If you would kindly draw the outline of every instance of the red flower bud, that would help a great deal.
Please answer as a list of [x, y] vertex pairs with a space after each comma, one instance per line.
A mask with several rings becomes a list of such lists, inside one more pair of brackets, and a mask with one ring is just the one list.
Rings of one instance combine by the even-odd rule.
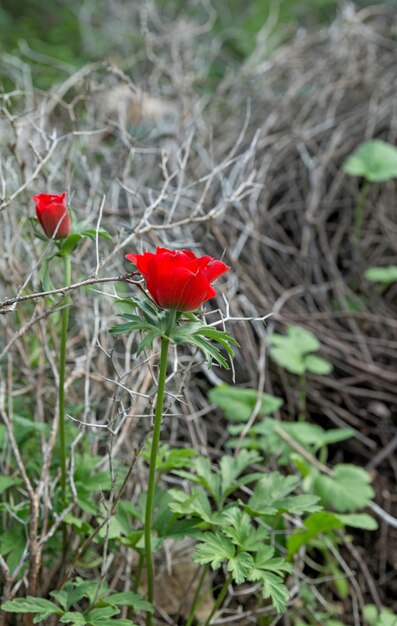
[[59, 195], [42, 193], [33, 197], [36, 207], [36, 211], [37, 217], [47, 237], [51, 238], [60, 239], [68, 237], [71, 231], [71, 220], [66, 203], [66, 191]]
[[164, 309], [173, 309], [179, 311], [194, 311], [203, 303], [217, 294], [211, 284], [215, 280], [230, 269], [226, 264], [209, 256], [196, 257], [194, 253], [188, 250], [172, 251], [158, 246], [156, 253], [130, 254], [126, 255], [127, 259], [136, 265], [146, 281], [147, 289], [157, 304]]

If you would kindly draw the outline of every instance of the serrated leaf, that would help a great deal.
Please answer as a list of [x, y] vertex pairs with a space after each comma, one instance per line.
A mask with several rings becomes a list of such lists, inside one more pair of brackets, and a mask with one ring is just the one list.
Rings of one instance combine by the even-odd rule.
[[223, 529], [223, 533], [238, 546], [241, 547], [250, 535], [250, 533], [254, 530], [251, 523], [251, 519], [249, 515], [237, 507], [232, 507], [223, 511], [221, 516]]
[[209, 532], [202, 535], [194, 553], [194, 561], [203, 564], [210, 564], [214, 570], [219, 568], [225, 560], [233, 559], [235, 555], [235, 548], [232, 542], [227, 537], [220, 533], [211, 533]]
[[108, 329], [111, 334], [121, 334], [138, 330], [141, 330], [149, 332], [153, 332], [153, 327], [142, 320], [138, 322], [128, 322], [117, 325]]
[[327, 512], [316, 512], [305, 519], [303, 528], [296, 531], [289, 536], [287, 544], [288, 548], [288, 554], [291, 556], [295, 554], [301, 547], [309, 542], [320, 534], [329, 532], [335, 529], [342, 528], [344, 525], [337, 515]]
[[281, 502], [295, 489], [299, 482], [299, 478], [292, 476], [284, 476], [278, 472], [271, 472], [260, 479], [254, 489], [254, 491], [248, 502], [247, 509], [251, 514], [264, 515], [276, 515], [282, 508]]
[[81, 613], [75, 612], [71, 612], [67, 611], [69, 612], [64, 613], [60, 620], [61, 623], [70, 624], [72, 624], [72, 626], [84, 626], [86, 625], [86, 621], [85, 616]]
[[196, 335], [192, 335], [187, 342], [199, 348], [203, 353], [207, 361], [208, 367], [211, 367], [213, 361], [217, 362], [219, 365], [225, 369], [230, 369], [229, 363], [217, 348], [204, 338]]
[[248, 575], [252, 568], [253, 564], [253, 559], [251, 555], [246, 552], [240, 552], [234, 557], [228, 559], [227, 570], [232, 573], [233, 578], [238, 585], [244, 583]]
[[332, 370], [332, 364], [326, 360], [322, 358], [315, 355], [310, 354], [305, 356], [304, 360], [305, 368], [309, 371], [314, 374], [321, 375], [325, 375], [329, 374]]
[[[22, 598], [16, 598], [2, 604], [1, 609], [7, 612], [18, 613], [32, 613], [37, 615], [40, 620], [44, 620], [51, 615], [56, 614], [60, 615], [64, 612], [56, 605], [52, 602], [46, 599], [29, 596]], [[38, 623], [38, 621], [34, 619], [34, 623]]]
[[180, 490], [173, 489], [168, 492], [172, 499], [169, 505], [171, 510], [182, 515], [193, 515], [200, 518], [207, 523], [212, 523], [213, 517], [211, 506], [208, 498], [202, 489], [194, 488], [191, 494], [187, 494]]
[[105, 606], [107, 607], [94, 608], [89, 611], [86, 616], [86, 621], [95, 623], [99, 620], [103, 620], [108, 619], [120, 613], [120, 611], [117, 607], [109, 606]]
[[397, 149], [392, 145], [380, 140], [371, 140], [360, 145], [356, 151], [346, 160], [343, 166], [344, 173], [354, 176], [361, 176], [370, 182], [383, 182], [397, 177]]
[[62, 607], [65, 611], [68, 609], [70, 605], [68, 603], [68, 594], [65, 588], [61, 590], [57, 591], [51, 591], [50, 594]]
[[292, 571], [292, 566], [288, 563], [282, 558], [278, 557], [274, 557], [274, 547], [269, 545], [262, 545], [258, 550], [255, 556], [255, 567], [262, 570], [271, 571], [276, 574], [281, 576], [283, 573], [287, 573]]
[[152, 613], [154, 609], [151, 603], [143, 599], [139, 594], [131, 592], [122, 592], [116, 593], [106, 597], [105, 600], [108, 603], [117, 605], [133, 607], [135, 611], [143, 611]]
[[170, 337], [174, 343], [180, 343], [187, 342], [193, 334], [197, 332], [202, 326], [201, 322], [197, 323], [196, 322], [192, 323], [186, 323], [179, 326], [175, 326], [173, 331]]
[[278, 614], [283, 613], [286, 609], [289, 596], [289, 591], [280, 578], [276, 575], [269, 572], [265, 572], [262, 577], [263, 587], [263, 598], [271, 598], [273, 604]]
[[222, 491], [222, 496], [225, 497], [234, 491], [242, 484], [246, 484], [258, 478], [258, 474], [256, 473], [244, 477], [244, 483], [237, 484], [237, 480], [244, 471], [255, 463], [258, 463], [261, 459], [260, 455], [256, 452], [243, 449], [238, 454], [236, 457], [227, 456], [223, 456], [220, 463]]
[[158, 330], [153, 330], [155, 331], [148, 332], [144, 338], [139, 344], [136, 351], [136, 356], [138, 357], [147, 347], [152, 348], [153, 344], [155, 340], [158, 335]]
[[305, 513], [310, 513], [318, 511], [322, 507], [318, 505], [319, 501], [319, 497], [315, 495], [311, 494], [301, 494], [294, 496], [288, 496], [287, 498], [279, 500], [277, 504], [279, 511], [283, 512], [287, 512], [291, 513], [295, 515], [301, 515]]
[[354, 511], [366, 507], [374, 495], [374, 490], [370, 484], [371, 480], [370, 475], [363, 469], [354, 465], [344, 464], [339, 464], [334, 469], [332, 477], [320, 474], [313, 480], [313, 488], [316, 494], [320, 496], [323, 505], [331, 508], [341, 513]]
[[194, 461], [194, 468], [201, 484], [207, 489], [217, 502], [219, 502], [221, 495], [221, 477], [212, 470], [211, 462], [206, 458], [200, 457]]

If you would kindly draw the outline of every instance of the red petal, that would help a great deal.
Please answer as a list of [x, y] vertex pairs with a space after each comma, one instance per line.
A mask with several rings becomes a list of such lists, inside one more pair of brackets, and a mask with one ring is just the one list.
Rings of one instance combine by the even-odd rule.
[[143, 275], [146, 280], [149, 265], [150, 261], [155, 258], [155, 254], [146, 252], [142, 254], [129, 254], [125, 255], [125, 258], [136, 265], [139, 270]]
[[222, 261], [214, 260], [208, 264], [205, 270], [208, 280], [211, 283], [219, 277], [228, 271], [229, 271], [230, 267], [225, 264]]

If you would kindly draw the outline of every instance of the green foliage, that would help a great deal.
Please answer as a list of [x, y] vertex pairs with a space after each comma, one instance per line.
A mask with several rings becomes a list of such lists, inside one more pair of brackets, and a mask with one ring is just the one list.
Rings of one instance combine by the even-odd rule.
[[362, 144], [358, 148], [345, 162], [343, 168], [345, 173], [354, 176], [362, 176], [369, 182], [383, 182], [397, 177], [397, 148], [392, 145], [380, 140], [372, 140]]
[[369, 626], [397, 626], [397, 615], [387, 608], [383, 608], [379, 611], [375, 605], [369, 604], [364, 607], [364, 617]]
[[332, 476], [319, 474], [314, 478], [313, 485], [313, 490], [321, 499], [322, 504], [339, 512], [351, 512], [366, 507], [374, 495], [374, 490], [370, 484], [371, 480], [370, 475], [363, 469], [354, 465], [344, 464], [339, 464], [334, 467]]
[[62, 615], [63, 611], [54, 603], [45, 599], [28, 596], [25, 598], [17, 598], [3, 603], [1, 607], [4, 611], [15, 613], [33, 613], [35, 616], [33, 622], [36, 624], [41, 622], [54, 614]]
[[[164, 443], [159, 445], [156, 465], [156, 469], [159, 474], [161, 474], [183, 467], [189, 467], [194, 457], [198, 457], [198, 452], [191, 448], [171, 448], [168, 444]], [[142, 457], [149, 461], [150, 459], [151, 443], [151, 439], [148, 439], [141, 453]]]
[[[228, 448], [241, 447], [251, 448], [276, 457], [279, 465], [286, 465], [291, 462], [292, 457], [295, 453], [293, 448], [283, 438], [281, 433], [285, 433], [314, 456], [329, 445], [345, 440], [353, 436], [355, 431], [349, 428], [339, 428], [326, 430], [317, 425], [301, 422], [285, 422], [268, 418], [257, 420], [249, 430], [244, 438], [230, 438], [227, 443]], [[245, 427], [245, 422], [228, 425], [228, 429], [231, 435], [239, 435]]]
[[264, 516], [275, 515], [281, 513], [289, 512], [300, 515], [306, 512], [310, 512], [319, 510], [318, 502], [319, 498], [315, 495], [306, 494], [296, 495], [290, 495], [300, 483], [299, 477], [293, 476], [284, 476], [278, 472], [272, 472], [262, 477], [257, 483], [254, 489], [253, 493], [248, 502], [247, 509], [252, 515]]
[[367, 270], [364, 275], [367, 280], [375, 282], [383, 283], [387, 285], [396, 281], [397, 281], [397, 266], [391, 265], [392, 266], [378, 267], [372, 267]]
[[[120, 606], [132, 607], [135, 612], [143, 611], [148, 612], [153, 612], [153, 607], [138, 594], [130, 592], [115, 592], [107, 587], [106, 583], [95, 581], [89, 581], [78, 578], [76, 580], [66, 583], [61, 591], [54, 591], [50, 594], [60, 606], [49, 600], [29, 596], [25, 598], [17, 598], [3, 603], [2, 610], [15, 613], [33, 613], [35, 616], [33, 622], [40, 624], [50, 616], [55, 614], [60, 616], [59, 622], [63, 624], [72, 624], [72, 626], [113, 626], [113, 624], [120, 626], [135, 626], [130, 619], [118, 619], [117, 616], [120, 612]], [[89, 601], [89, 608], [79, 611], [72, 608], [84, 599]]]
[[282, 335], [274, 333], [269, 337], [269, 342], [271, 347], [270, 352], [273, 359], [282, 367], [293, 374], [302, 375], [309, 372], [319, 375], [329, 374], [332, 370], [332, 365], [328, 361], [313, 354], [320, 348], [320, 343], [313, 333], [305, 329], [298, 326], [287, 326], [287, 335]]
[[255, 452], [242, 449], [236, 457], [227, 456], [223, 456], [220, 462], [219, 472], [213, 472], [210, 460], [202, 457], [193, 460], [191, 471], [181, 470], [175, 470], [174, 473], [182, 477], [200, 485], [211, 495], [219, 509], [221, 509], [226, 498], [243, 486], [257, 480], [263, 474], [256, 472], [252, 472], [242, 475], [244, 471], [255, 463], [260, 462], [260, 456]]
[[[233, 358], [234, 354], [232, 346], [238, 346], [237, 342], [227, 333], [205, 325], [193, 314], [177, 314], [178, 323], [174, 325], [169, 338], [174, 344], [189, 344], [200, 350], [204, 355], [210, 367], [214, 361], [227, 370], [231, 366], [215, 343], [226, 352], [229, 358]], [[109, 329], [112, 334], [121, 334], [136, 331], [141, 331], [143, 337], [139, 344], [136, 353], [138, 357], [145, 348], [152, 348], [154, 340], [158, 337], [167, 336], [170, 317], [174, 312], [163, 310], [153, 303], [148, 297], [140, 298], [132, 298], [119, 300], [124, 305], [128, 305], [137, 311], [133, 314], [124, 312], [119, 315], [128, 322], [120, 324]]]
[[67, 237], [57, 241], [58, 247], [58, 254], [61, 256], [71, 255], [81, 240], [85, 238], [88, 238], [95, 241], [97, 236], [105, 239], [112, 240], [111, 235], [106, 230], [101, 228], [95, 229], [85, 229], [85, 224], [78, 224], [73, 228], [73, 232]]
[[[234, 386], [224, 384], [213, 388], [209, 393], [209, 401], [223, 410], [227, 419], [234, 422], [246, 422], [251, 416], [258, 401], [258, 394], [257, 390], [241, 388]], [[258, 412], [258, 416], [263, 416], [277, 411], [283, 405], [283, 399], [267, 394], [263, 394], [260, 407]]]
[[263, 585], [263, 598], [270, 598], [279, 614], [285, 610], [289, 594], [283, 582], [284, 575], [291, 571], [291, 567], [284, 559], [274, 556], [275, 551], [273, 547], [263, 543], [267, 536], [266, 530], [260, 527], [255, 529], [249, 516], [235, 506], [225, 510], [218, 520], [219, 529], [201, 534], [195, 553], [194, 560], [204, 565], [209, 563], [214, 570], [220, 568], [224, 562], [233, 579], [238, 585], [248, 581], [261, 581]]

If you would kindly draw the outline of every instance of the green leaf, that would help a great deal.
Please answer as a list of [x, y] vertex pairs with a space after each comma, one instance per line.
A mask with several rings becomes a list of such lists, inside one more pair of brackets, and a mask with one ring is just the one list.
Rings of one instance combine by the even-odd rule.
[[0, 476], [0, 495], [10, 487], [14, 486], [19, 485], [23, 482], [22, 481], [19, 477], [16, 477]]
[[[282, 335], [274, 333], [269, 337], [269, 341], [271, 348], [270, 353], [276, 362], [290, 372], [298, 375], [302, 375], [308, 370], [313, 371], [320, 368], [325, 369], [324, 363], [321, 364], [321, 358], [319, 361], [308, 359], [309, 353], [317, 351], [320, 347], [320, 343], [314, 334], [304, 328], [297, 326], [288, 326], [286, 335]], [[314, 369], [310, 370], [310, 364]], [[321, 373], [316, 371], [315, 373]]]
[[199, 323], [186, 323], [182, 325], [175, 326], [170, 338], [171, 338], [173, 342], [178, 344], [180, 343], [187, 342], [193, 334], [203, 327], [200, 321]]
[[253, 530], [254, 530], [251, 523], [251, 519], [249, 515], [238, 507], [233, 506], [233, 507], [223, 510], [221, 518], [223, 527], [223, 533], [238, 546], [241, 547], [248, 538]]
[[203, 534], [200, 538], [200, 542], [196, 547], [194, 555], [194, 561], [203, 564], [210, 564], [214, 570], [219, 568], [225, 560], [233, 559], [235, 556], [235, 548], [230, 540], [221, 533], [213, 533], [209, 532]]
[[383, 608], [379, 611], [375, 605], [369, 604], [364, 607], [363, 614], [365, 619], [369, 626], [397, 626], [397, 615], [387, 608]]
[[378, 527], [376, 520], [371, 516], [367, 514], [338, 514], [337, 516], [339, 520], [343, 522], [347, 526], [349, 526], [366, 530], [376, 530]]
[[294, 476], [284, 476], [278, 472], [271, 472], [259, 480], [250, 499], [249, 498], [247, 509], [250, 514], [265, 515], [275, 515], [283, 508], [282, 503], [286, 497], [296, 488], [299, 483], [299, 478]]
[[300, 548], [322, 533], [326, 533], [339, 528], [343, 528], [344, 524], [338, 517], [337, 515], [326, 512], [316, 512], [306, 518], [303, 528], [296, 531], [289, 536], [287, 544], [288, 550], [288, 554], [291, 556], [295, 554]]
[[269, 572], [265, 572], [262, 577], [263, 587], [263, 598], [271, 598], [273, 604], [279, 614], [283, 613], [286, 609], [289, 596], [289, 591], [278, 576]]
[[[241, 388], [224, 384], [214, 388], [208, 393], [210, 402], [214, 404], [223, 410], [227, 419], [234, 422], [246, 422], [252, 414], [258, 399], [258, 392], [255, 390]], [[267, 394], [263, 394], [262, 404], [259, 410], [259, 416], [266, 415], [276, 411], [283, 405], [283, 400], [274, 396]]]
[[105, 607], [95, 608], [90, 610], [86, 616], [86, 619], [88, 622], [97, 623], [101, 620], [107, 620], [115, 615], [119, 614], [120, 610], [116, 607], [110, 606]]
[[76, 612], [66, 612], [60, 619], [60, 623], [72, 624], [72, 626], [85, 626], [87, 622], [86, 621], [85, 617], [82, 613]]
[[0, 535], [0, 539], [1, 553], [3, 557], [6, 557], [6, 561], [9, 568], [12, 572], [16, 568], [24, 552], [26, 545], [26, 532], [22, 524], [14, 524], [14, 525]]
[[351, 428], [337, 428], [335, 429], [331, 429], [324, 431], [315, 443], [315, 448], [318, 449], [326, 445], [337, 443], [345, 440], [350, 438], [355, 435], [355, 430]]
[[82, 235], [78, 233], [71, 233], [66, 239], [58, 240], [59, 244], [59, 254], [62, 256], [66, 256], [71, 254], [78, 244], [81, 239], [82, 239]]
[[354, 176], [361, 176], [370, 182], [383, 182], [397, 177], [397, 149], [392, 145], [380, 140], [373, 140], [361, 144], [358, 148], [345, 162], [343, 166], [344, 173]]
[[29, 596], [25, 598], [17, 598], [3, 603], [1, 608], [6, 612], [19, 613], [35, 613], [37, 618], [34, 619], [34, 623], [39, 623], [46, 619], [51, 615], [56, 614], [60, 615], [64, 612], [59, 607], [52, 602], [46, 599]]
[[[114, 327], [109, 328], [109, 332], [113, 334], [120, 334], [134, 331], [139, 330], [153, 332], [153, 327], [147, 323], [142, 320], [138, 322], [128, 322], [114, 326]], [[159, 332], [157, 330], [157, 335]]]
[[225, 369], [230, 369], [230, 366], [228, 362], [217, 348], [204, 338], [196, 335], [192, 335], [187, 342], [199, 348], [203, 353], [207, 361], [208, 366], [211, 367], [213, 361], [217, 362], [219, 365]]
[[138, 357], [147, 347], [152, 348], [153, 346], [154, 341], [159, 334], [159, 330], [154, 330], [150, 332], [149, 332], [139, 344], [136, 351], [136, 356]]
[[320, 348], [320, 343], [315, 335], [311, 332], [299, 326], [288, 326], [287, 331], [287, 336], [291, 344], [296, 348], [303, 354], [316, 351]]
[[194, 462], [193, 466], [198, 478], [200, 484], [206, 488], [214, 498], [218, 503], [221, 496], [221, 479], [219, 475], [212, 471], [211, 463], [208, 458], [202, 457], [198, 457]]
[[80, 234], [93, 240], [95, 240], [98, 233], [98, 236], [109, 240], [112, 240], [112, 236], [104, 229], [103, 228], [95, 229], [91, 228], [93, 229], [88, 229], [81, 232]]
[[354, 465], [344, 464], [340, 464], [334, 467], [333, 477], [320, 474], [313, 480], [313, 490], [321, 499], [323, 505], [331, 508], [339, 512], [349, 512], [366, 507], [374, 495], [374, 490], [370, 484], [371, 480], [370, 475], [363, 469]]
[[311, 494], [300, 494], [295, 496], [289, 496], [285, 498], [278, 501], [277, 504], [279, 511], [284, 512], [289, 512], [295, 515], [301, 515], [305, 513], [316, 512], [322, 507], [318, 505], [319, 497], [315, 495]]
[[332, 364], [326, 360], [315, 355], [309, 354], [304, 359], [305, 368], [312, 373], [319, 375], [325, 375], [329, 374], [332, 370]]
[[282, 367], [288, 371], [294, 374], [299, 375], [303, 375], [306, 370], [302, 353], [296, 349], [291, 347], [290, 345], [276, 347], [271, 349], [270, 353], [273, 359]]
[[227, 456], [223, 456], [220, 463], [222, 491], [222, 496], [225, 497], [237, 489], [244, 484], [248, 484], [262, 475], [257, 473], [247, 475], [243, 478], [243, 482], [237, 480], [244, 471], [255, 463], [258, 463], [261, 459], [260, 455], [253, 451], [242, 449], [236, 457]]
[[246, 552], [240, 552], [234, 557], [228, 559], [227, 570], [232, 573], [233, 578], [238, 585], [244, 583], [252, 568], [253, 564], [253, 559], [251, 555]]
[[172, 499], [169, 505], [171, 510], [182, 515], [193, 515], [199, 517], [204, 521], [211, 524], [213, 520], [213, 515], [209, 499], [202, 489], [198, 488], [193, 488], [191, 495], [187, 494], [181, 490], [176, 489], [172, 489], [168, 492]]
[[390, 265], [392, 266], [378, 267], [374, 267], [370, 268], [366, 271], [364, 275], [367, 280], [388, 284], [397, 281], [397, 265]]

